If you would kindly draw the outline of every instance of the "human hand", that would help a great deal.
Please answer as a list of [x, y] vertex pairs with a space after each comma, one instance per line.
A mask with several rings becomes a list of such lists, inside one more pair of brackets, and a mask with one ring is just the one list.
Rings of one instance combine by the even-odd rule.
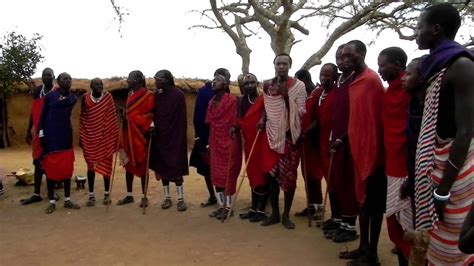
[[148, 131], [145, 134], [145, 138], [148, 139], [152, 138], [156, 136], [155, 128], [154, 127], [150, 127]]
[[229, 133], [230, 133], [232, 139], [236, 139], [235, 138], [239, 130], [239, 127], [237, 126], [232, 126], [230, 129]]
[[261, 118], [263, 119], [260, 119], [257, 123], [257, 130], [264, 130], [265, 128], [265, 123], [266, 125], [265, 120], [266, 119]]
[[439, 221], [443, 221], [444, 219], [444, 210], [448, 202], [449, 201], [441, 201], [434, 199], [435, 210], [438, 216]]
[[40, 137], [40, 144], [43, 149], [43, 151], [46, 147], [47, 143], [44, 137]]
[[435, 206], [435, 210], [437, 214], [440, 221], [444, 221], [444, 211], [446, 206], [449, 201], [450, 195], [449, 191], [448, 191], [444, 189], [440, 186], [439, 186], [433, 190], [433, 201]]
[[411, 179], [407, 179], [402, 185], [400, 188], [400, 197], [401, 199], [405, 199], [413, 195], [414, 189], [414, 184]]
[[25, 139], [27, 144], [31, 145], [32, 139], [32, 135], [30, 130], [29, 129], [26, 133], [26, 135]]
[[336, 139], [336, 140], [332, 142], [329, 148], [330, 151], [337, 151], [341, 146], [342, 148], [343, 143], [344, 142], [340, 139]]

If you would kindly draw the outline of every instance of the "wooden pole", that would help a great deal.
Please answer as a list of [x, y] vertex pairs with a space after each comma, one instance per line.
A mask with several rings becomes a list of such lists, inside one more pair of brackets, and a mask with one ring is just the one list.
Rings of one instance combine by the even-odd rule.
[[249, 162], [251, 158], [258, 138], [260, 134], [261, 130], [259, 129], [254, 140], [248, 157], [245, 163], [243, 171], [242, 177], [235, 195], [234, 201], [228, 214], [226, 218], [229, 219], [230, 219], [230, 215], [232, 212], [234, 208], [237, 197], [241, 189], [243, 182], [245, 178], [248, 165]]

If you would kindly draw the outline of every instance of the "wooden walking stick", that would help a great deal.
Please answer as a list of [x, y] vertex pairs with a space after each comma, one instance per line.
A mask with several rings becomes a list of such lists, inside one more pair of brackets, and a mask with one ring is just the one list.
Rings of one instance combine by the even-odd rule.
[[246, 161], [244, 166], [243, 173], [241, 176], [242, 177], [241, 179], [235, 195], [234, 201], [231, 206], [230, 212], [227, 215], [226, 219], [230, 219], [230, 215], [232, 212], [235, 206], [235, 203], [237, 199], [237, 197], [240, 191], [244, 180], [246, 175], [247, 168], [251, 158], [258, 138], [260, 134], [261, 130], [260, 129], [258, 130], [250, 150], [249, 155]]
[[326, 178], [326, 186], [324, 198], [323, 203], [323, 219], [322, 219], [324, 222], [324, 215], [326, 211], [327, 197], [328, 199], [329, 183], [330, 177], [332, 170], [333, 159], [335, 151], [336, 150], [331, 149], [330, 152], [330, 159], [329, 163], [328, 174]]
[[114, 180], [115, 173], [117, 161], [119, 153], [119, 149], [122, 136], [123, 125], [123, 121], [121, 119], [119, 129], [119, 134], [116, 147], [114, 160], [113, 163], [113, 168], [112, 173], [110, 178], [109, 197], [109, 202], [107, 202], [106, 209], [106, 213], [108, 213], [109, 209], [110, 204], [111, 206], [111, 199], [112, 191]]
[[311, 227], [312, 225], [312, 219], [310, 211], [309, 193], [308, 182], [308, 175], [306, 167], [306, 154], [304, 146], [302, 148], [302, 153], [303, 161], [302, 165], [303, 175], [305, 187], [306, 197], [307, 207], [307, 211], [308, 227]]
[[144, 201], [142, 207], [143, 211], [142, 214], [145, 215], [146, 213], [146, 208], [148, 204], [147, 201], [147, 193], [149, 181], [149, 163], [150, 159], [151, 147], [153, 136], [150, 135], [150, 139], [149, 139], [147, 156], [146, 167], [145, 183], [144, 194]]

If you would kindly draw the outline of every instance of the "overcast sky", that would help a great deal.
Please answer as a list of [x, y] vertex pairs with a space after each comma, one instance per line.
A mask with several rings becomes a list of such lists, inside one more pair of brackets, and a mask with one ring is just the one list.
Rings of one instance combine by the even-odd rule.
[[[118, 22], [114, 20], [115, 16], [109, 0], [8, 0], [3, 0], [0, 12], [0, 32], [3, 36], [6, 32], [13, 31], [29, 36], [36, 32], [43, 36], [41, 43], [44, 60], [39, 66], [35, 77], [39, 76], [43, 67], [52, 67], [57, 75], [61, 72], [68, 72], [75, 78], [92, 78], [97, 77], [106, 78], [114, 76], [127, 76], [130, 71], [139, 69], [148, 77], [153, 76], [155, 72], [161, 69], [169, 69], [176, 77], [199, 78], [210, 78], [216, 68], [225, 67], [230, 69], [233, 81], [240, 72], [241, 62], [229, 37], [223, 32], [198, 29], [188, 30], [190, 26], [206, 22], [189, 10], [209, 8], [208, 0], [182, 0], [164, 1], [148, 0], [120, 1], [130, 12], [122, 26], [122, 38], [118, 32]], [[250, 71], [256, 74], [259, 80], [272, 77], [274, 72], [272, 63], [273, 55], [268, 39], [263, 34], [261, 38], [254, 38], [249, 45], [252, 49]], [[310, 30], [310, 35], [294, 46], [292, 52], [294, 62], [291, 74], [297, 71], [309, 56], [319, 48], [328, 34], [327, 30], [321, 29], [317, 22], [307, 22], [305, 26]], [[401, 46], [411, 59], [425, 53], [418, 50], [414, 42], [399, 40], [393, 32], [387, 31], [380, 36], [374, 44], [370, 45], [366, 61], [370, 67], [376, 70], [378, 53], [384, 48], [391, 46]], [[374, 40], [374, 34], [362, 28], [339, 39], [322, 62], [334, 62], [334, 54], [337, 46], [352, 39], [358, 38], [367, 43]], [[310, 70], [314, 81], [318, 81], [319, 67], [315, 67]]]

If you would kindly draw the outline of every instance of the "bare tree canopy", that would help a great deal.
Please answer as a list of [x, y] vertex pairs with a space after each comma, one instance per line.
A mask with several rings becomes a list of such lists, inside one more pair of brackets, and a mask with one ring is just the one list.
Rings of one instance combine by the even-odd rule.
[[[416, 1], [412, 0], [400, 1], [368, 1], [340, 0], [336, 1], [286, 0], [236, 0], [232, 1], [220, 0], [209, 0], [210, 7], [202, 10], [191, 10], [207, 20], [202, 24], [191, 26], [190, 29], [222, 30], [232, 39], [236, 49], [236, 53], [242, 58], [242, 73], [249, 73], [251, 49], [248, 44], [249, 38], [256, 37], [263, 33], [268, 35], [270, 39], [270, 46], [275, 55], [282, 53], [290, 54], [294, 45], [303, 40], [304, 36], [310, 34], [309, 24], [313, 32], [326, 32], [327, 35], [322, 45], [310, 55], [301, 68], [309, 70], [316, 65], [321, 64], [323, 58], [339, 38], [360, 27], [365, 27], [373, 31], [377, 36], [384, 31], [390, 30], [396, 33], [401, 40], [415, 40], [414, 32], [420, 13], [429, 5], [442, 2], [451, 2], [459, 11], [463, 20], [462, 28], [474, 29], [474, 4], [472, 0], [458, 1]], [[129, 14], [122, 11], [123, 7], [117, 5], [115, 0], [110, 0], [119, 21], [122, 24], [124, 16]], [[469, 36], [464, 36], [466, 47], [474, 46], [474, 34]]]
[[[274, 0], [222, 1], [210, 0], [210, 8], [202, 10], [192, 10], [208, 20], [205, 24], [195, 25], [190, 28], [214, 29], [222, 30], [231, 38], [235, 45], [237, 54], [242, 57], [242, 72], [248, 74], [251, 50], [247, 43], [248, 39], [257, 36], [263, 30], [271, 39], [270, 45], [275, 55], [282, 53], [290, 54], [294, 45], [302, 40], [294, 36], [310, 35], [310, 30], [307, 25], [311, 25], [311, 31], [319, 30], [328, 33], [322, 46], [311, 55], [302, 66], [304, 70], [320, 64], [322, 59], [339, 38], [359, 27], [366, 27], [374, 31], [378, 36], [382, 31], [391, 30], [397, 33], [400, 39], [407, 40], [415, 40], [414, 32], [418, 18], [422, 10], [431, 3], [422, 1], [342, 1]], [[472, 1], [458, 2], [452, 4], [461, 12], [464, 22], [462, 27], [472, 28], [474, 8]], [[474, 45], [474, 36], [469, 36], [466, 45]]]

